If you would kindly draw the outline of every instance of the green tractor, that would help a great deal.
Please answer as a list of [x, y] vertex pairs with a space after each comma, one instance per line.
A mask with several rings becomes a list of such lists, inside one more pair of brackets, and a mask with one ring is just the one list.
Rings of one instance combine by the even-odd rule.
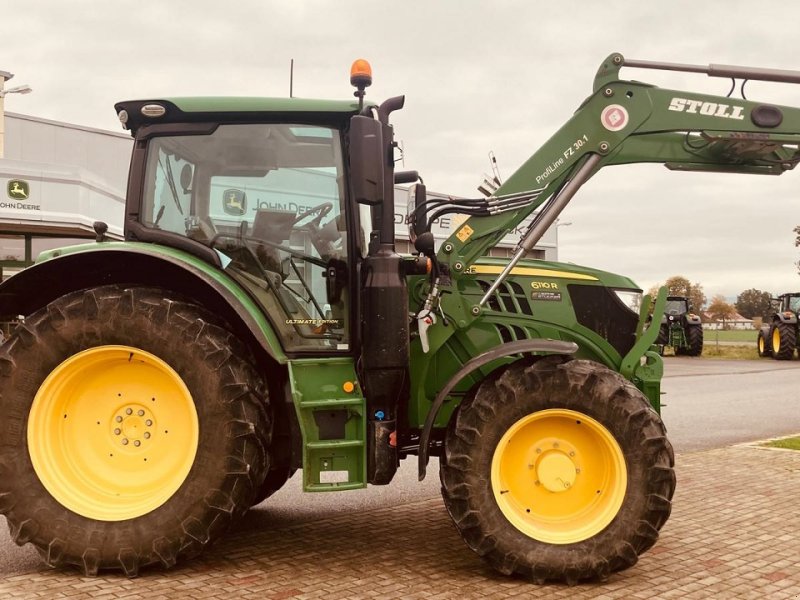
[[[117, 103], [118, 118], [134, 137], [122, 243], [105, 239], [106, 224], [96, 223], [97, 243], [45, 252], [34, 265], [0, 285], [0, 315], [20, 322], [0, 351], [0, 507], [17, 544], [32, 543], [50, 566], [75, 565], [87, 575], [114, 568], [132, 577], [149, 564], [167, 568], [200, 553], [254, 505], [270, 497], [298, 469], [306, 492], [334, 492], [390, 483], [401, 460], [416, 456], [421, 479], [432, 455], [438, 457], [444, 503], [465, 543], [498, 571], [540, 582], [597, 579], [634, 565], [669, 517], [675, 484], [673, 451], [658, 411], [663, 362], [655, 348], [659, 327], [648, 326], [649, 315], [664, 313], [666, 289], [654, 301], [627, 278], [585, 267], [524, 259], [581, 186], [603, 166], [658, 161], [672, 169], [780, 174], [800, 161], [800, 109], [666, 89], [619, 78], [620, 67], [694, 70], [729, 77], [800, 82], [800, 73], [736, 67], [704, 67], [627, 60], [614, 53], [601, 64], [592, 93], [562, 128], [492, 195], [473, 199], [428, 198], [422, 185], [415, 186], [408, 224], [417, 252], [402, 256], [395, 250], [394, 185], [419, 181], [414, 171], [396, 172], [391, 114], [404, 106], [400, 96], [377, 105], [363, 100], [372, 75], [358, 60], [351, 75], [357, 100], [329, 101], [292, 98], [161, 98]], [[487, 258], [485, 253], [538, 209], [510, 259]], [[436, 248], [431, 223], [447, 213], [469, 216]]]
[[661, 321], [659, 333], [656, 341], [662, 355], [665, 345], [673, 348], [676, 355], [700, 356], [703, 348], [703, 331], [700, 317], [689, 310], [689, 303], [687, 298], [682, 296], [667, 296], [666, 305]]
[[800, 312], [800, 292], [782, 294], [773, 300], [774, 311], [768, 322], [762, 325], [758, 334], [757, 344], [759, 356], [764, 357], [771, 357], [777, 360], [789, 360], [793, 357], [795, 350], [800, 347], [800, 325], [798, 325], [798, 316]]

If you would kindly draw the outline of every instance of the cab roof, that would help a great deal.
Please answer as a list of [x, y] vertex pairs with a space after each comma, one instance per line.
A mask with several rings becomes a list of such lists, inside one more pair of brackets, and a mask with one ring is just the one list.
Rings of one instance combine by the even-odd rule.
[[[337, 120], [357, 113], [359, 109], [357, 100], [329, 100], [294, 98], [250, 97], [172, 97], [157, 99], [121, 101], [115, 104], [115, 108], [124, 128], [130, 130], [134, 135], [140, 126], [160, 123], [211, 122], [279, 121], [290, 119], [309, 121], [322, 121]], [[146, 107], [159, 107], [163, 107], [164, 111], [161, 116], [148, 116], [141, 110]], [[364, 106], [373, 106], [370, 102]]]

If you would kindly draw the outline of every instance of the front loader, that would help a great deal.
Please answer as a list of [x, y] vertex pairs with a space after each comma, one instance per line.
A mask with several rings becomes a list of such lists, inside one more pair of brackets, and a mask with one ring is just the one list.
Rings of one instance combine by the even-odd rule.
[[[108, 241], [103, 223], [96, 223], [97, 243], [47, 252], [31, 267], [0, 285], [0, 315], [21, 322], [0, 349], [0, 506], [16, 543], [32, 543], [50, 566], [75, 565], [89, 576], [108, 568], [133, 576], [149, 564], [169, 567], [202, 551], [250, 508], [278, 490], [297, 469], [306, 492], [334, 492], [390, 483], [401, 460], [415, 456], [422, 479], [431, 455], [438, 457], [444, 503], [465, 543], [500, 572], [542, 582], [599, 579], [635, 564], [669, 517], [675, 484], [673, 451], [658, 412], [662, 365], [649, 315], [664, 313], [666, 289], [654, 301], [626, 277], [574, 265], [524, 259], [582, 185], [604, 166], [658, 161], [675, 170], [779, 174], [794, 167], [800, 155], [800, 109], [665, 89], [619, 78], [622, 66], [697, 71], [725, 77], [800, 82], [800, 72], [630, 61], [615, 53], [602, 62], [591, 93], [562, 128], [489, 197], [429, 200], [421, 183], [414, 187], [408, 225], [417, 253], [401, 256], [395, 249], [394, 184], [419, 181], [415, 171], [396, 172], [391, 114], [403, 106], [403, 96], [372, 104], [363, 98], [372, 76], [362, 60], [353, 65], [356, 101], [253, 98], [163, 98], [118, 103], [117, 114], [134, 139], [125, 213], [125, 242]], [[487, 251], [535, 212], [511, 259], [486, 258]], [[429, 229], [436, 219], [449, 213], [469, 216], [438, 248]]]

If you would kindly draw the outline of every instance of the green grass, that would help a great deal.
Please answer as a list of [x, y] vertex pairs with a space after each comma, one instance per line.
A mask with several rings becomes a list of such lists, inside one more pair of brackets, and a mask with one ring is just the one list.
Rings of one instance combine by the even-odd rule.
[[786, 438], [772, 441], [764, 443], [763, 446], [788, 449], [795, 450], [800, 450], [800, 437], [789, 437], [791, 438]]
[[704, 340], [705, 344], [710, 344], [717, 340], [727, 342], [739, 342], [756, 344], [758, 330], [704, 330]]
[[752, 346], [746, 345], [724, 345], [717, 346], [709, 341], [705, 341], [701, 357], [706, 358], [731, 359], [744, 360], [759, 360], [757, 349], [754, 343]]

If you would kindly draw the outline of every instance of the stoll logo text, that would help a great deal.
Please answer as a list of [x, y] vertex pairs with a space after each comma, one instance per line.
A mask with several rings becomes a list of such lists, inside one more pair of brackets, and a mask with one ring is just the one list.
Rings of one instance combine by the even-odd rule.
[[672, 97], [668, 110], [673, 111], [691, 113], [737, 120], [744, 120], [743, 110], [743, 106], [730, 105], [722, 103], [708, 102], [703, 101], [677, 97]]

